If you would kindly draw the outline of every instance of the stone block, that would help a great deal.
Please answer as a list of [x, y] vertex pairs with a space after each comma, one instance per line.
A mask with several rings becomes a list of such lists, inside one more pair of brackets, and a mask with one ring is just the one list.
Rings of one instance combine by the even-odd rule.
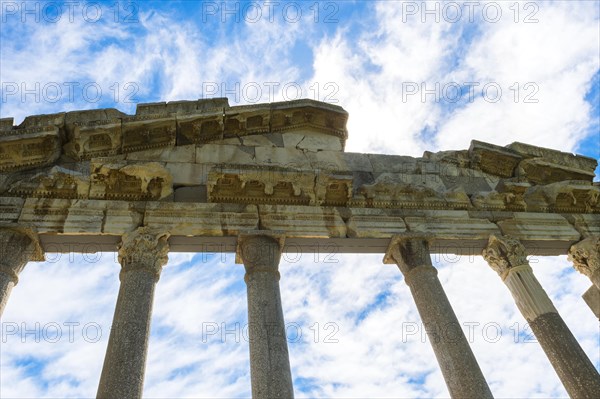
[[600, 290], [593, 284], [582, 296], [582, 297], [586, 303], [590, 308], [597, 318], [600, 319]]
[[213, 165], [209, 164], [179, 163], [167, 163], [166, 166], [167, 171], [172, 175], [172, 181], [175, 186], [189, 186], [206, 185], [207, 183], [208, 174]]
[[121, 119], [115, 119], [85, 122], [74, 122], [71, 126], [69, 132], [70, 141], [64, 146], [64, 150], [67, 156], [73, 159], [89, 159], [93, 157], [98, 157], [114, 155], [121, 152], [121, 140], [122, 136], [121, 123]]
[[600, 215], [596, 214], [562, 214], [561, 216], [565, 218], [581, 235], [583, 237], [600, 236]]
[[122, 201], [105, 201], [106, 210], [105, 211], [104, 223], [102, 227], [102, 233], [107, 234], [113, 234], [120, 235], [124, 233], [133, 231], [140, 226], [142, 226], [146, 202], [138, 201], [134, 202]]
[[594, 179], [594, 170], [585, 170], [570, 166], [566, 166], [550, 162], [543, 158], [536, 158], [532, 159], [525, 159], [518, 164], [517, 172], [517, 176], [537, 184], [547, 184], [564, 181], [575, 180], [582, 180], [590, 182]]
[[342, 152], [334, 151], [320, 151], [316, 152], [306, 152], [306, 156], [309, 162], [310, 167], [314, 170], [343, 171], [350, 171], [349, 167], [345, 160]]
[[146, 150], [155, 148], [170, 147], [174, 146], [176, 142], [176, 119], [167, 115], [145, 115], [141, 116], [122, 118], [122, 151], [126, 153]]
[[0, 197], [0, 224], [16, 223], [18, 220], [25, 201], [23, 198], [15, 197]]
[[9, 135], [0, 135], [0, 173], [26, 170], [53, 164], [60, 157], [61, 151], [61, 141], [58, 128], [54, 126], [46, 126], [42, 127], [33, 127], [24, 129], [12, 130]]
[[203, 144], [196, 149], [196, 163], [226, 164], [230, 164], [253, 165], [257, 163], [255, 155], [255, 148], [236, 145]]
[[198, 115], [197, 114], [187, 115], [181, 115], [177, 116], [177, 145], [196, 144], [202, 144], [217, 141], [223, 139], [223, 110], [209, 112]]
[[152, 161], [176, 163], [194, 163], [195, 161], [196, 150], [195, 145], [186, 145], [182, 146], [178, 146], [170, 148], [160, 148], [136, 152], [127, 154], [126, 159], [129, 161]]
[[409, 230], [413, 232], [421, 232], [430, 234], [439, 240], [487, 240], [491, 234], [500, 234], [498, 226], [486, 219], [471, 218], [467, 211], [455, 211], [434, 210], [427, 211], [425, 217], [406, 217], [405, 220]]
[[508, 235], [523, 241], [546, 241], [561, 242], [560, 246], [570, 245], [580, 240], [581, 236], [565, 218], [557, 214], [545, 213], [515, 212], [512, 218], [499, 221], [497, 224], [500, 228], [503, 234]]
[[0, 132], [2, 132], [9, 131], [13, 129], [14, 118], [12, 117], [9, 117], [5, 118], [0, 118]]
[[346, 226], [339, 213], [335, 208], [331, 207], [299, 206], [281, 205], [259, 205], [258, 208], [260, 220], [260, 228], [266, 230], [279, 230], [284, 232], [286, 237], [303, 237], [307, 238], [322, 237], [334, 238], [346, 236]]
[[282, 135], [284, 144], [284, 147], [288, 147], [313, 151], [327, 150], [328, 151], [342, 151], [342, 141], [339, 137], [321, 134], [309, 131], [301, 131], [287, 132]]
[[97, 234], [102, 233], [102, 229], [104, 221], [104, 213], [106, 209], [106, 205], [105, 201], [74, 200], [68, 210], [67, 216], [64, 222], [63, 229], [63, 233], [68, 234]]
[[593, 173], [597, 166], [597, 160], [589, 157], [551, 149], [518, 142], [513, 142], [506, 147], [520, 154], [526, 158], [542, 158], [546, 161], [553, 164], [561, 165]]
[[478, 169], [490, 174], [502, 177], [512, 177], [517, 166], [523, 157], [516, 152], [507, 148], [498, 146], [488, 143], [472, 140], [469, 150], [469, 154], [471, 159], [471, 167]]
[[373, 167], [371, 163], [367, 154], [355, 153], [343, 153], [342, 157], [346, 164], [349, 170], [356, 172], [373, 172]]
[[195, 186], [185, 187], [176, 188], [174, 192], [174, 202], [184, 202], [201, 203], [208, 202], [207, 192], [207, 188], [204, 184], [199, 186]]
[[368, 158], [375, 174], [384, 173], [406, 173], [411, 174], [418, 173], [417, 159], [412, 157], [406, 156], [387, 155], [379, 154], [365, 154]]
[[144, 219], [144, 225], [169, 231], [171, 235], [188, 236], [211, 236], [215, 237], [236, 235], [245, 230], [256, 230], [258, 226], [258, 212], [256, 206], [252, 205], [232, 204], [191, 203], [177, 202], [170, 203], [164, 202], [153, 202], [147, 204]]
[[276, 166], [287, 168], [300, 169], [310, 169], [310, 164], [308, 159], [304, 152], [295, 148], [263, 147], [255, 147], [256, 161], [257, 164]]
[[69, 210], [73, 201], [68, 199], [29, 198], [25, 202], [18, 223], [23, 226], [29, 226], [35, 228], [38, 233], [62, 233], [64, 228], [64, 224], [68, 216]]
[[387, 238], [406, 231], [406, 226], [400, 211], [388, 209], [364, 208], [350, 208], [350, 216], [347, 221], [347, 236], [353, 238]]

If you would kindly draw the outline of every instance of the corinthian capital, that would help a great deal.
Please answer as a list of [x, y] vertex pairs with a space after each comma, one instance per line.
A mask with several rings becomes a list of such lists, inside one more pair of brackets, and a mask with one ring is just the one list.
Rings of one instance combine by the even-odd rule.
[[7, 274], [13, 281], [15, 285], [18, 283], [18, 276], [29, 261], [43, 261], [44, 257], [43, 252], [40, 246], [36, 233], [28, 229], [12, 228], [0, 228], [0, 272]]
[[524, 247], [520, 241], [508, 236], [504, 236], [490, 235], [487, 247], [483, 250], [482, 254], [484, 258], [488, 263], [492, 269], [496, 271], [502, 278], [504, 280], [510, 271], [518, 267], [526, 266], [529, 267], [529, 264], [526, 258], [526, 252]]
[[123, 235], [121, 243], [118, 250], [118, 258], [122, 267], [121, 276], [125, 273], [136, 270], [142, 270], [151, 274], [158, 280], [163, 266], [167, 263], [169, 247], [167, 240], [171, 234], [163, 230], [153, 229], [149, 227], [141, 227], [134, 231]]
[[568, 259], [573, 262], [575, 269], [581, 273], [591, 278], [593, 274], [600, 270], [600, 236], [589, 237], [571, 246], [568, 253]]

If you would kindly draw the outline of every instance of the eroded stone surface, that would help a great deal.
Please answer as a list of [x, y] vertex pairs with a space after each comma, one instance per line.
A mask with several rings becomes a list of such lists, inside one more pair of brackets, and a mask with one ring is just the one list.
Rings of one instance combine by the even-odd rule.
[[[528, 242], [545, 241], [560, 252], [581, 238], [600, 233], [600, 185], [591, 183], [596, 163], [593, 159], [518, 142], [504, 147], [474, 140], [468, 150], [425, 152], [421, 158], [394, 155], [345, 153], [347, 113], [341, 107], [309, 100], [232, 107], [223, 99], [139, 104], [135, 115], [126, 115], [112, 108], [30, 116], [17, 128], [10, 117], [3, 119], [0, 128], [0, 190], [1, 224], [27, 223], [44, 231], [62, 234], [115, 234], [137, 228], [148, 204], [158, 209], [162, 203], [207, 205], [212, 203], [271, 206], [264, 219], [279, 228], [287, 226], [298, 235], [329, 234], [333, 237], [379, 238], [402, 232], [407, 226], [415, 231], [432, 232], [452, 240], [482, 241], [484, 234], [501, 231]], [[219, 234], [219, 224], [211, 222], [189, 234]], [[246, 226], [245, 216], [232, 213], [228, 218], [234, 226]], [[327, 221], [328, 215], [342, 215], [342, 223]], [[311, 215], [307, 227], [300, 221]], [[449, 212], [446, 216], [426, 212]], [[131, 217], [126, 217], [127, 210], [134, 210]], [[290, 207], [300, 207], [297, 215]]]

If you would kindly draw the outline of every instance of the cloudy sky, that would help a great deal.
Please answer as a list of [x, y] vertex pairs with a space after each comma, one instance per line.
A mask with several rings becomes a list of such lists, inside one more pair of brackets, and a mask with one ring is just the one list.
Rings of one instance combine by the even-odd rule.
[[[168, 2], [0, 2], [0, 117], [21, 122], [26, 115], [109, 107], [133, 114], [137, 103], [227, 96], [231, 105], [308, 98], [339, 104], [350, 113], [348, 151], [420, 156], [425, 150], [467, 149], [472, 138], [502, 145], [520, 141], [600, 158], [600, 114], [599, 3], [595, 1], [429, 3], [389, 1], [281, 1], [273, 2], [172, 1]], [[341, 398], [378, 397], [400, 398], [449, 396], [407, 287], [396, 267], [381, 264], [382, 255], [285, 256], [281, 265], [281, 289], [296, 396]], [[47, 255], [47, 262], [27, 265], [3, 315], [0, 343], [0, 398], [95, 397], [119, 285], [119, 266], [113, 253]], [[233, 264], [233, 254], [171, 254], [157, 287], [145, 384], [146, 397], [241, 398], [250, 396], [246, 303], [243, 266]], [[494, 395], [499, 398], [566, 397], [564, 389], [498, 276], [479, 257], [459, 258], [435, 255], [434, 264]], [[587, 278], [575, 272], [564, 257], [532, 257], [533, 270], [597, 369], [600, 365], [599, 324], [580, 296], [591, 284]]]

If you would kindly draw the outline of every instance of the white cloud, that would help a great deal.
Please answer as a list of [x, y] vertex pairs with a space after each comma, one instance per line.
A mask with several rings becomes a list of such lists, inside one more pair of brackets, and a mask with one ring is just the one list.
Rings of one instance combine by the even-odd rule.
[[[319, 25], [306, 22], [286, 25], [283, 21], [238, 24], [228, 35], [212, 34], [193, 22], [154, 12], [141, 13], [140, 24], [126, 29], [109, 24], [67, 23], [22, 26], [16, 30], [23, 40], [2, 40], [2, 82], [96, 82], [108, 93], [113, 83], [137, 82], [141, 97], [164, 101], [199, 98], [204, 82], [233, 83], [300, 82], [306, 97], [314, 97], [309, 87], [317, 82], [323, 98], [326, 83], [335, 83], [340, 90], [333, 97], [350, 113], [348, 151], [391, 153], [418, 156], [425, 150], [466, 148], [472, 138], [504, 144], [517, 140], [567, 150], [574, 149], [591, 123], [590, 105], [583, 100], [591, 78], [598, 69], [597, 7], [591, 2], [553, 2], [540, 4], [539, 24], [515, 24], [510, 17], [497, 24], [450, 24], [422, 23], [416, 18], [402, 23], [402, 10], [395, 1], [366, 6], [360, 22], [341, 20], [334, 30], [324, 32]], [[282, 263], [281, 289], [286, 322], [299, 325], [303, 339], [290, 345], [290, 356], [298, 397], [431, 397], [448, 395], [407, 286], [396, 267], [381, 264], [381, 255], [339, 255], [335, 265], [305, 258], [299, 263]], [[91, 263], [78, 256], [73, 260], [63, 255], [58, 262], [27, 265], [3, 315], [3, 329], [15, 322], [20, 332], [0, 343], [0, 397], [90, 397], [95, 395], [117, 295], [119, 267], [112, 254], [103, 254], [99, 262]], [[246, 308], [242, 266], [216, 260], [205, 262], [189, 254], [172, 254], [157, 287], [145, 391], [147, 397], [244, 397], [250, 395], [247, 342], [243, 338]], [[480, 257], [455, 263], [443, 258], [436, 263], [440, 279], [460, 321], [474, 323], [471, 346], [496, 397], [563, 397], [565, 392], [539, 345], [514, 334], [527, 328], [506, 287]], [[598, 323], [580, 296], [591, 283], [563, 258], [541, 258], [533, 265], [536, 275], [588, 355], [598, 368]], [[516, 81], [537, 83], [539, 104], [514, 103], [506, 91], [500, 102], [492, 104], [479, 99], [455, 109], [416, 95], [402, 100], [402, 90], [412, 82], [433, 86], [434, 82], [496, 81], [504, 88]], [[15, 116], [17, 122], [27, 115], [98, 106], [81, 100], [56, 104], [30, 101], [24, 104], [14, 99], [2, 104], [2, 117]], [[21, 343], [23, 322], [30, 329], [38, 321], [42, 327], [54, 322], [64, 327], [61, 341], [36, 343], [31, 334]], [[293, 47], [300, 42], [313, 50], [312, 69], [295, 65]], [[93, 344], [82, 338], [82, 326], [96, 322], [103, 331], [101, 340]], [[67, 330], [63, 322], [78, 321], [73, 344], [66, 339]], [[133, 112], [134, 106], [121, 101], [115, 105], [123, 111]], [[32, 358], [40, 362], [39, 370], [26, 369]], [[499, 341], [492, 339], [497, 324], [502, 328]], [[223, 325], [234, 330], [222, 340]], [[215, 322], [219, 329], [215, 335], [207, 332]], [[271, 100], [284, 99], [280, 91]]]

